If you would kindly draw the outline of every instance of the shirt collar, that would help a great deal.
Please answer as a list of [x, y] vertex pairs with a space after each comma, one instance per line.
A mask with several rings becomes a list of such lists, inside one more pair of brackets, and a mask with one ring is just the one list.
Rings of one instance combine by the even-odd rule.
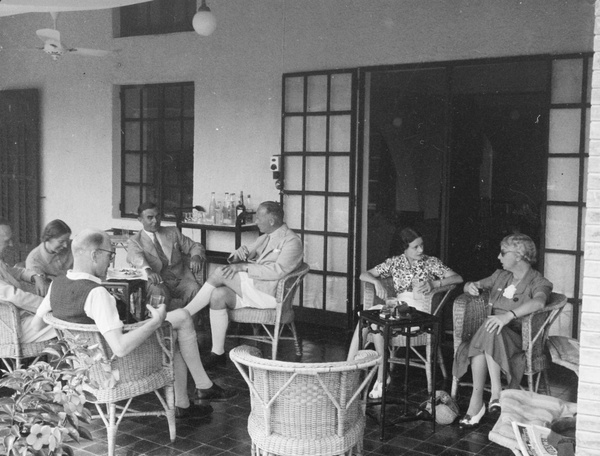
[[156, 232], [150, 232], [144, 229], [141, 230], [148, 236], [153, 242], [155, 238], [158, 239], [157, 234]]
[[79, 272], [71, 270], [68, 270], [66, 276], [71, 280], [84, 280], [82, 279], [90, 280], [99, 284], [103, 281], [99, 278], [93, 275], [83, 272]]

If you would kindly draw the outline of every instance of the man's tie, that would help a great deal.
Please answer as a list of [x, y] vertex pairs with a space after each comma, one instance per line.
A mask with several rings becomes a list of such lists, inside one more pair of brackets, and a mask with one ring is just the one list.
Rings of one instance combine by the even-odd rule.
[[160, 259], [163, 265], [163, 269], [167, 267], [169, 262], [169, 261], [164, 252], [155, 232], [153, 238], [153, 240], [154, 244], [158, 254], [159, 259]]

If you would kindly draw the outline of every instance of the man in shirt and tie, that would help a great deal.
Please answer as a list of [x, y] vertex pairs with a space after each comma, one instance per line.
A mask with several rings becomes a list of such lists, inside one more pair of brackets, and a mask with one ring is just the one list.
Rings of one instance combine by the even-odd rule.
[[256, 223], [262, 235], [251, 245], [242, 246], [230, 255], [228, 259], [229, 265], [216, 269], [210, 276], [199, 292], [185, 308], [192, 316], [209, 304], [212, 336], [212, 350], [209, 356], [203, 359], [204, 367], [208, 368], [218, 364], [225, 365], [226, 357], [224, 346], [228, 322], [227, 310], [241, 307], [272, 308], [276, 306], [275, 296], [278, 281], [299, 267], [303, 260], [303, 248], [301, 239], [284, 222], [284, 211], [278, 203], [267, 200], [258, 206], [256, 214]]
[[151, 202], [145, 202], [138, 207], [138, 220], [142, 223], [143, 229], [129, 239], [127, 250], [127, 261], [139, 269], [146, 270], [148, 277], [146, 288], [147, 295], [164, 295], [168, 310], [172, 310], [171, 303], [171, 298], [180, 298], [185, 306], [194, 297], [201, 287], [193, 274], [199, 274], [202, 270], [202, 264], [206, 259], [204, 246], [183, 235], [176, 226], [161, 227], [161, 216], [157, 206]]

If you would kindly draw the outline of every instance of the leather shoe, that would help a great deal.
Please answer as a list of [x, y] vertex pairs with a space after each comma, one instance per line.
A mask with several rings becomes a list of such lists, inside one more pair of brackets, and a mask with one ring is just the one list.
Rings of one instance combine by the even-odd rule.
[[498, 419], [501, 413], [501, 407], [498, 399], [493, 399], [495, 400], [491, 400], [488, 407], [488, 411], [490, 418], [494, 419]]
[[215, 354], [214, 352], [210, 352], [208, 356], [202, 359], [202, 362], [205, 369], [209, 369], [213, 367], [220, 366], [226, 366], [226, 361], [227, 357], [226, 353], [219, 355]]
[[486, 410], [485, 404], [484, 403], [481, 409], [476, 415], [472, 417], [467, 413], [459, 422], [459, 426], [462, 428], [472, 428], [478, 425], [481, 419], [484, 415]]
[[177, 419], [196, 418], [202, 418], [208, 416], [213, 412], [213, 408], [209, 405], [201, 405], [191, 404], [188, 408], [175, 407], [175, 416]]
[[224, 389], [215, 383], [208, 389], [196, 389], [196, 399], [198, 403], [203, 404], [207, 404], [210, 402], [223, 402], [228, 400], [238, 395], [236, 391], [229, 389]]

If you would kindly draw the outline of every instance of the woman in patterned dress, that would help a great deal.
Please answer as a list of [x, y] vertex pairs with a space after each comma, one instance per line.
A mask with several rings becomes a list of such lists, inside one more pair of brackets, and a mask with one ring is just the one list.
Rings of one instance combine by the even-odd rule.
[[[429, 293], [437, 287], [459, 283], [463, 281], [462, 277], [441, 262], [438, 258], [425, 255], [423, 238], [418, 232], [411, 228], [404, 228], [400, 233], [401, 244], [403, 249], [403, 254], [388, 259], [382, 263], [369, 270], [362, 273], [360, 277], [361, 281], [372, 283], [379, 298], [384, 299], [388, 298], [386, 289], [380, 279], [392, 277], [397, 298], [418, 310], [430, 311], [424, 308], [425, 302], [421, 299], [415, 299], [413, 291], [417, 292], [417, 296]], [[381, 397], [383, 385], [383, 369], [380, 365], [377, 379], [368, 397], [377, 398]], [[382, 335], [373, 335], [373, 342], [378, 353], [382, 355], [384, 348]], [[415, 286], [413, 290], [413, 282]]]
[[491, 396], [489, 410], [493, 415], [499, 415], [500, 411], [499, 401], [501, 390], [501, 372], [505, 373], [509, 382], [509, 388], [518, 388], [525, 369], [525, 355], [522, 348], [521, 318], [543, 308], [551, 293], [553, 285], [538, 272], [532, 268], [537, 256], [536, 246], [529, 236], [521, 234], [506, 236], [501, 243], [501, 251], [498, 257], [504, 269], [495, 271], [490, 277], [474, 282], [467, 282], [464, 287], [464, 292], [475, 296], [479, 295], [479, 289], [489, 290], [490, 315], [469, 341], [463, 342], [457, 350], [453, 367], [453, 375], [458, 378], [463, 377], [470, 363], [473, 379], [473, 389], [467, 413], [459, 422], [460, 426], [468, 428], [477, 425], [485, 413], [486, 407], [483, 401], [483, 392], [489, 371], [491, 386]]

